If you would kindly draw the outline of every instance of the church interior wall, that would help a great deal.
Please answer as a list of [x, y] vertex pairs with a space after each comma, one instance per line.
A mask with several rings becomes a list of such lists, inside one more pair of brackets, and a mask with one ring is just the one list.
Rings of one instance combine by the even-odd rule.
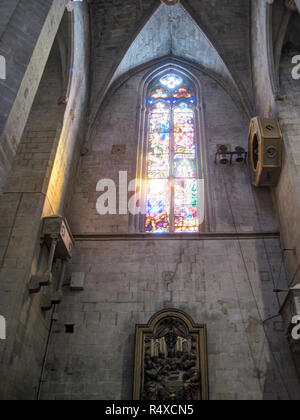
[[[227, 400], [260, 399], [300, 400], [299, 382], [279, 310], [285, 299], [285, 294], [273, 292], [299, 281], [300, 188], [299, 183], [299, 129], [300, 83], [291, 78], [291, 59], [297, 49], [284, 48], [280, 64], [280, 95], [273, 93], [271, 79], [270, 33], [274, 38], [283, 7], [275, 3], [271, 30], [267, 27], [271, 3], [264, 0], [245, 1], [245, 7], [240, 8], [240, 0], [232, 0], [219, 9], [209, 0], [182, 0], [181, 4], [200, 26], [214, 50], [214, 59], [222, 60], [224, 74], [233, 78], [234, 85], [221, 83], [222, 78], [195, 61], [177, 57], [161, 58], [165, 63], [177, 60], [200, 83], [202, 124], [197, 140], [205, 144], [206, 155], [205, 186], [207, 191], [206, 222], [200, 235], [148, 235], [137, 231], [128, 215], [99, 215], [95, 205], [101, 193], [95, 189], [99, 180], [110, 179], [119, 184], [119, 171], [127, 171], [129, 182], [136, 177], [142, 86], [156, 62], [150, 61], [137, 69], [131, 61], [129, 71], [108, 87], [129, 46], [158, 7], [156, 0], [113, 2], [106, 0], [91, 2], [69, 2], [67, 12], [65, 0], [45, 1], [40, 9], [37, 0], [27, 0], [26, 13], [32, 12], [32, 37], [24, 49], [20, 21], [25, 2], [9, 0], [10, 6], [0, 18], [0, 53], [19, 58], [8, 81], [0, 80], [0, 176], [0, 269], [0, 312], [7, 320], [8, 339], [0, 341], [0, 399], [86, 400], [91, 399], [132, 400], [135, 332], [135, 324], [146, 324], [156, 311], [172, 308], [184, 311], [198, 323], [207, 325], [210, 400]], [[276, 189], [251, 187], [248, 166], [243, 163], [221, 166], [214, 163], [217, 144], [248, 147], [249, 116], [278, 116], [285, 140], [284, 163], [280, 181]], [[58, 318], [50, 334], [51, 311], [41, 310], [43, 301], [51, 296], [62, 270], [60, 260], [55, 260], [52, 268], [53, 284], [42, 288], [39, 293], [29, 293], [28, 286], [31, 275], [46, 272], [49, 250], [40, 240], [42, 217], [56, 215], [65, 216], [74, 235], [75, 247], [62, 287], [63, 299], [57, 309]], [[85, 278], [83, 290], [70, 290], [70, 279], [78, 273]], [[125, 146], [125, 154], [119, 156], [112, 153], [113, 145]], [[15, 32], [19, 38], [12, 51], [8, 47]], [[156, 47], [150, 32], [147, 54]], [[288, 37], [296, 36], [293, 27], [289, 26]]]
[[[300, 203], [299, 198], [300, 186], [299, 181], [300, 167], [299, 130], [300, 126], [298, 108], [300, 104], [300, 87], [299, 80], [294, 80], [292, 76], [293, 66], [292, 59], [300, 50], [300, 44], [296, 44], [286, 43], [282, 55], [280, 65], [280, 82], [282, 101], [278, 101], [278, 116], [282, 126], [285, 140], [285, 148], [286, 158], [280, 182], [276, 189], [275, 194], [280, 222], [283, 248], [295, 250], [286, 253], [286, 263], [289, 276], [289, 282], [293, 285], [299, 283], [299, 276], [298, 269], [300, 261], [298, 240], [300, 231], [299, 219], [300, 213]], [[292, 38], [296, 41], [297, 34], [291, 32]]]
[[[1, 359], [0, 379], [1, 389], [0, 393], [2, 398], [19, 399], [35, 399], [37, 395], [51, 314], [41, 310], [43, 299], [51, 293], [51, 287], [43, 287], [40, 293], [34, 294], [29, 292], [29, 282], [32, 275], [46, 272], [49, 252], [46, 246], [40, 244], [41, 218], [62, 212], [68, 204], [67, 195], [72, 188], [71, 176], [77, 166], [81, 149], [82, 126], [85, 116], [85, 104], [87, 92], [88, 56], [88, 17], [86, 8], [75, 5], [73, 11], [73, 29], [76, 34], [74, 39], [75, 51], [72, 61], [78, 72], [72, 78], [72, 86], [68, 98], [63, 100], [63, 72], [61, 54], [59, 48], [58, 39], [55, 40], [16, 155], [13, 162], [13, 168], [8, 177], [0, 200], [2, 233], [1, 238], [1, 310], [8, 321], [7, 328], [10, 332], [6, 341], [0, 343]], [[66, 19], [63, 19], [60, 30], [66, 35]], [[55, 286], [58, 275], [54, 266], [53, 274]], [[68, 148], [68, 153], [63, 152]]]
[[[136, 121], [139, 87], [147, 71], [132, 76], [107, 98], [96, 123], [86, 156], [82, 157], [75, 190], [68, 217], [73, 234], [78, 238], [64, 288], [64, 299], [59, 311], [59, 319], [52, 338], [46, 376], [42, 392], [42, 399], [132, 399], [134, 339], [135, 324], [147, 322], [156, 311], [168, 308], [182, 309], [200, 323], [206, 323], [208, 328], [208, 346], [210, 393], [210, 399], [281, 399], [298, 398], [297, 380], [280, 318], [264, 321], [277, 314], [282, 300], [273, 291], [276, 284], [286, 288], [286, 281], [277, 223], [270, 193], [267, 189], [255, 190], [250, 186], [248, 168], [244, 164], [223, 168], [214, 164], [215, 145], [229, 138], [233, 145], [247, 146], [248, 122], [232, 99], [218, 83], [206, 74], [196, 73], [201, 84], [205, 112], [209, 175], [207, 181], [212, 191], [214, 214], [209, 230], [216, 233], [249, 233], [249, 238], [238, 239], [222, 237], [215, 239], [160, 239], [143, 237], [140, 241], [128, 235], [118, 239], [118, 234], [131, 233], [128, 216], [112, 215], [100, 216], [96, 210], [96, 201], [101, 193], [96, 191], [97, 181], [107, 177], [118, 183], [118, 170], [128, 171], [128, 180], [136, 175], [137, 130]], [[79, 272], [85, 274], [85, 291], [71, 291], [68, 282], [71, 275]], [[126, 144], [126, 154], [120, 158], [111, 154], [113, 144]], [[74, 334], [67, 334], [64, 327], [68, 324], [74, 325]], [[262, 233], [262, 239], [254, 239], [257, 233]], [[263, 238], [269, 232], [275, 236]]]
[[[206, 323], [208, 330], [208, 348], [210, 399], [299, 399], [297, 379], [280, 317], [264, 322], [278, 313], [279, 302], [273, 292], [274, 282], [285, 288], [285, 277], [282, 268], [282, 254], [278, 238], [257, 240], [253, 239], [243, 240], [124, 240], [83, 241], [76, 244], [76, 252], [69, 268], [69, 274], [80, 272], [85, 274], [85, 291], [70, 291], [67, 280], [64, 289], [64, 300], [59, 309], [59, 319], [53, 332], [41, 399], [93, 399], [126, 400], [132, 398], [134, 343], [135, 324], [146, 324], [154, 313], [162, 309], [174, 308], [183, 310], [199, 323]], [[67, 334], [64, 327], [68, 324], [74, 325], [74, 334]]]
[[50, 51], [61, 21], [65, 8], [64, 2], [57, 0], [52, 1], [46, 0], [42, 4], [36, 0], [19, 1], [10, 16], [4, 16], [6, 24], [0, 39], [0, 55], [6, 57], [7, 76], [6, 80], [0, 80], [1, 94], [1, 102], [0, 107], [1, 111], [0, 128], [1, 141], [0, 154], [0, 187], [2, 192], [7, 176], [11, 169], [13, 161], [36, 95]]

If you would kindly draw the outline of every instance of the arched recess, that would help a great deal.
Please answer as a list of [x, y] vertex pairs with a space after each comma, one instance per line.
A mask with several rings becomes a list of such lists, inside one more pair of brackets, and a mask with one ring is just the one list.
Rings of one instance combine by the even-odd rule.
[[[6, 234], [6, 249], [1, 261], [1, 268], [8, 266], [10, 273], [5, 272], [1, 278], [0, 305], [9, 321], [9, 328], [10, 334], [7, 341], [8, 347], [1, 353], [0, 382], [9, 384], [4, 390], [0, 389], [1, 398], [8, 399], [35, 399], [35, 394], [34, 388], [38, 382], [46, 337], [47, 319], [41, 313], [39, 304], [40, 296], [37, 296], [34, 306], [28, 293], [27, 280], [32, 266], [38, 267], [39, 262], [47, 258], [47, 248], [43, 246], [40, 261], [37, 255], [37, 243], [39, 236], [39, 226], [44, 204], [49, 174], [49, 169], [53, 150], [59, 137], [64, 110], [64, 106], [58, 105], [57, 100], [61, 93], [62, 82], [60, 56], [57, 39], [54, 42], [22, 136], [13, 162], [12, 169], [9, 173], [0, 205], [2, 211], [13, 196], [19, 205], [11, 205], [10, 210], [14, 218]], [[21, 255], [20, 250], [27, 249], [20, 257], [22, 270], [15, 270], [9, 264], [10, 248], [14, 250], [15, 255]], [[14, 287], [18, 289], [18, 294], [14, 295], [7, 285], [14, 276]], [[23, 390], [19, 385], [25, 376], [28, 384]], [[16, 221], [23, 214], [23, 221], [20, 227]], [[13, 246], [13, 240], [20, 245], [23, 241], [23, 246]], [[14, 350], [7, 349], [19, 348], [17, 358]], [[37, 328], [40, 332], [40, 339], [36, 335]], [[5, 297], [4, 288], [9, 291]], [[25, 367], [24, 360], [30, 361]], [[25, 242], [23, 237], [31, 239]], [[14, 361], [9, 364], [9, 359]]]
[[62, 19], [59, 31], [58, 31], [56, 40], [58, 44], [60, 55], [61, 66], [62, 76], [62, 89], [61, 96], [60, 100], [66, 103], [69, 97], [72, 83], [74, 59], [74, 10], [70, 9], [69, 11], [66, 10]]
[[[53, 169], [56, 166], [53, 160], [60, 142], [62, 136], [64, 124], [66, 120], [66, 111], [68, 107], [68, 100], [73, 78], [73, 72], [69, 69], [73, 62], [74, 53], [73, 48], [74, 31], [73, 12], [69, 12], [65, 10], [56, 36], [53, 43], [48, 60], [23, 133], [13, 166], [13, 169], [8, 176], [4, 191], [6, 192], [19, 191], [42, 191], [49, 194], [55, 189], [50, 185], [51, 179], [58, 171]], [[44, 150], [41, 144], [35, 147], [40, 153], [33, 153], [29, 163], [26, 157], [26, 148], [31, 150], [31, 143], [39, 143], [43, 143], [42, 137], [47, 135], [47, 142], [44, 140]], [[47, 171], [45, 170], [46, 159], [50, 160], [49, 166]], [[58, 182], [56, 182], [56, 189], [58, 189]], [[62, 176], [59, 185], [64, 178]], [[35, 136], [34, 140], [31, 139]]]
[[[289, 10], [284, 8], [283, 2], [276, 2], [272, 4], [267, 4], [267, 40], [268, 56], [269, 70], [272, 90], [275, 95], [278, 95], [280, 91], [279, 82], [279, 64], [283, 43], [287, 28], [292, 12]], [[278, 26], [278, 20], [280, 23]]]
[[[195, 93], [194, 120], [195, 137], [197, 161], [197, 171], [199, 179], [204, 180], [204, 203], [203, 207], [204, 215], [204, 220], [200, 227], [201, 232], [208, 231], [212, 221], [212, 211], [210, 207], [211, 199], [211, 194], [208, 173], [208, 163], [207, 141], [203, 90], [200, 81], [192, 71], [182, 64], [171, 62], [167, 59], [158, 66], [151, 67], [146, 75], [141, 82], [139, 89], [138, 100], [137, 131], [138, 144], [137, 153], [136, 177], [138, 184], [135, 188], [142, 193], [140, 195], [143, 207], [145, 200], [145, 186], [146, 162], [148, 142], [149, 114], [149, 107], [147, 103], [148, 94], [154, 81], [169, 73], [173, 73], [189, 81]], [[131, 226], [133, 230], [140, 232], [145, 232], [145, 217], [142, 213], [131, 218]]]
[[104, 99], [108, 91], [114, 82], [128, 72], [137, 67], [158, 59], [168, 56], [177, 57], [184, 60], [192, 62], [206, 69], [215, 74], [226, 83], [239, 99], [242, 106], [249, 117], [253, 114], [252, 106], [246, 94], [240, 85], [239, 81], [232, 75], [232, 71], [223, 59], [224, 54], [220, 54], [219, 47], [212, 41], [212, 37], [205, 32], [199, 24], [184, 6], [180, 3], [170, 7], [162, 3], [157, 9], [152, 10], [152, 14], [144, 24], [140, 31], [135, 33], [130, 43], [125, 50], [105, 81], [94, 95], [91, 113], [90, 122], [92, 127], [97, 116], [97, 109]]
[[[140, 127], [142, 114], [141, 109], [143, 105], [142, 99], [145, 95], [144, 90], [147, 77], [151, 79], [151, 75], [154, 75], [166, 66], [172, 66], [187, 72], [195, 83], [199, 85], [199, 81], [204, 76], [208, 77], [224, 91], [225, 95], [231, 98], [232, 102], [236, 107], [239, 113], [241, 119], [240, 123], [248, 127], [248, 116], [241, 104], [239, 98], [229, 85], [225, 83], [223, 79], [218, 75], [204, 67], [190, 61], [178, 57], [168, 56], [151, 61], [129, 71], [125, 74], [121, 76], [114, 82], [104, 100], [99, 105], [94, 123], [90, 128], [89, 136], [87, 139], [86, 147], [91, 150], [93, 149], [93, 142], [98, 135], [99, 123], [101, 116], [105, 114], [106, 107], [109, 106], [111, 96], [128, 83], [131, 78], [139, 74], [144, 74], [141, 84], [137, 88], [139, 101], [136, 116], [136, 130], [133, 137], [138, 140], [140, 133]], [[205, 220], [206, 224], [202, 229], [213, 231], [216, 224], [216, 208], [213, 204], [214, 199], [210, 197], [214, 197], [215, 191], [208, 183], [206, 190], [208, 196], [206, 199], [207, 211]], [[201, 128], [204, 132], [202, 138], [205, 145], [207, 144], [208, 134], [208, 129], [205, 115], [208, 99], [205, 99], [202, 93], [201, 84], [199, 87], [201, 93], [199, 94], [200, 100], [201, 112], [203, 116], [203, 123]], [[135, 217], [131, 217], [129, 223], [130, 231], [134, 232], [138, 229], [139, 223]], [[135, 176], [139, 174], [139, 170]]]
[[287, 36], [290, 26], [292, 25], [296, 26], [294, 22], [300, 18], [295, 7], [288, 7], [283, 0], [272, 0], [267, 2], [266, 25], [267, 50], [268, 56], [268, 62], [271, 85], [273, 94], [277, 97], [280, 95], [280, 62], [284, 46], [287, 41]]
[[[0, 82], [1, 97], [0, 108], [1, 115], [0, 128], [1, 143], [0, 148], [1, 161], [0, 168], [0, 188], [1, 192], [11, 168], [35, 97], [59, 26], [65, 9], [65, 1], [55, 0], [51, 2], [44, 2], [43, 7], [38, 7], [35, 0], [30, 1], [24, 0], [14, 1], [6, 0], [1, 2], [0, 54], [5, 57], [7, 70], [6, 79]], [[3, 14], [1, 8], [6, 9]], [[8, 2], [13, 4], [7, 6]]]

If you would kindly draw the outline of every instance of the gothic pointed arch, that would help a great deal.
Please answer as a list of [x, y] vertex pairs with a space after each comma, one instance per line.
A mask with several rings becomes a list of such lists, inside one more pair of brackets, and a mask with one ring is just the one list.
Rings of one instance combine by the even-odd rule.
[[102, 84], [101, 88], [92, 95], [92, 103], [96, 102], [95, 108], [92, 104], [91, 123], [95, 120], [97, 109], [96, 109], [103, 100], [111, 85], [122, 76], [135, 68], [143, 65], [157, 59], [168, 56], [176, 57], [190, 61], [214, 73], [235, 92], [247, 113], [249, 118], [252, 115], [251, 104], [238, 79], [233, 76], [233, 66], [228, 66], [224, 60], [225, 53], [220, 54], [219, 50], [211, 35], [208, 37], [206, 32], [199, 23], [187, 10], [187, 5], [180, 2], [171, 7], [161, 3], [158, 7], [151, 9], [151, 15], [147, 15], [148, 19], [144, 19], [139, 31], [135, 33], [130, 42], [125, 45], [115, 67], [110, 72], [106, 77], [106, 81]]
[[276, 97], [280, 96], [280, 63], [285, 45], [289, 48], [293, 45], [293, 48], [299, 48], [297, 41], [299, 38], [299, 15], [297, 12], [296, 2], [293, 0], [275, 0], [266, 4], [266, 36], [267, 44], [268, 64], [271, 86], [273, 93]]
[[211, 213], [209, 206], [210, 201], [210, 189], [207, 166], [206, 133], [202, 87], [197, 77], [189, 70], [181, 65], [167, 61], [163, 64], [151, 69], [142, 82], [140, 87], [139, 102], [137, 168], [138, 189], [141, 193], [142, 212], [134, 220], [134, 229], [141, 232], [154, 233], [169, 233], [206, 231], [210, 225]]

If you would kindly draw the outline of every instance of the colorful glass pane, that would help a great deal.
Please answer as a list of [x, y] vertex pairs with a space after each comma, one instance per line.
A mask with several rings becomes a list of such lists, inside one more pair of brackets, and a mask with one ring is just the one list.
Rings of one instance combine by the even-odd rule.
[[149, 123], [150, 133], [149, 131], [148, 150], [148, 178], [152, 179], [159, 178], [168, 178], [170, 171], [170, 109], [165, 104], [158, 102], [153, 108], [150, 114]]
[[169, 93], [163, 88], [162, 87], [158, 87], [158, 88], [153, 89], [151, 93], [150, 98], [159, 99], [165, 99], [169, 97]]
[[184, 179], [180, 179], [175, 181], [175, 187], [174, 210], [174, 224], [175, 232], [193, 232], [199, 230], [199, 221], [197, 217], [197, 180]]
[[175, 211], [174, 220], [174, 228], [175, 232], [198, 232], [199, 230], [199, 222], [197, 218], [196, 216], [195, 218], [196, 211], [193, 207], [187, 206], [181, 209], [177, 214]]
[[194, 137], [194, 115], [193, 110], [189, 109], [184, 109], [176, 107], [174, 111], [174, 151], [177, 157], [184, 157], [185, 155], [189, 155], [186, 157], [194, 158], [196, 151]]
[[176, 159], [175, 157], [174, 164], [174, 174], [175, 178], [196, 178], [196, 164], [195, 159], [187, 158], [183, 158]]
[[175, 208], [180, 207], [187, 204], [194, 206], [198, 205], [197, 204], [197, 180], [191, 179], [176, 179], [175, 182], [175, 200], [174, 198]]
[[183, 87], [183, 88], [176, 89], [173, 94], [173, 97], [176, 98], [191, 98], [193, 95], [191, 89], [188, 89]]
[[165, 86], [166, 86], [170, 89], [173, 89], [178, 86], [183, 82], [183, 80], [180, 76], [173, 74], [167, 74], [160, 79], [160, 83]]
[[169, 232], [170, 214], [170, 188], [168, 180], [148, 180], [147, 191], [146, 211], [145, 222], [145, 232]]
[[[181, 77], [174, 74], [168, 74], [155, 83], [148, 98], [148, 103], [150, 107], [148, 141], [147, 192], [145, 226], [145, 232], [194, 232], [199, 231], [199, 220], [197, 216], [197, 187], [196, 152], [194, 110], [195, 98], [192, 90]], [[174, 188], [170, 188], [174, 178]], [[173, 210], [171, 211], [171, 201]]]

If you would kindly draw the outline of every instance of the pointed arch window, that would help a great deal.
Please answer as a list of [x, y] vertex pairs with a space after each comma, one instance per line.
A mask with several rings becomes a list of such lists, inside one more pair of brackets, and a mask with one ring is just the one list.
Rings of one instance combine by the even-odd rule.
[[160, 232], [199, 232], [199, 217], [197, 213], [198, 203], [197, 185], [198, 175], [198, 151], [195, 131], [195, 93], [189, 81], [176, 74], [168, 73], [158, 79], [152, 84], [147, 97], [148, 116], [147, 131], [146, 193], [146, 206], [145, 213], [144, 230], [149, 233]]

